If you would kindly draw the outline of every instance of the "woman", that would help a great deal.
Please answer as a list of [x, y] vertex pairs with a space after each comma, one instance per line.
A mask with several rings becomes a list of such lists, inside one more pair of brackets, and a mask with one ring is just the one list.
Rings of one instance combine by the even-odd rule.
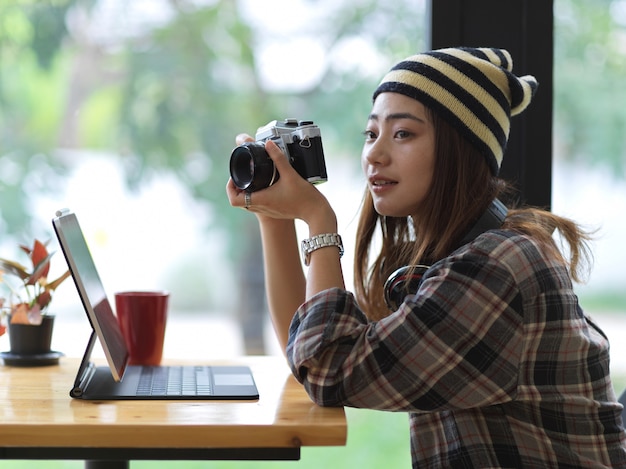
[[[258, 215], [262, 235], [269, 303], [274, 325], [293, 372], [316, 403], [410, 412], [413, 467], [626, 467], [625, 435], [610, 378], [608, 340], [584, 315], [571, 288], [585, 261], [587, 236], [574, 222], [535, 208], [503, 210], [497, 198], [506, 188], [497, 176], [509, 135], [510, 117], [526, 109], [538, 85], [532, 76], [515, 77], [509, 52], [500, 49], [452, 48], [418, 54], [395, 65], [377, 88], [365, 131], [362, 164], [368, 183], [358, 229], [355, 260], [356, 297], [345, 290], [340, 263], [341, 248], [335, 213], [325, 198], [292, 169], [282, 152], [270, 141], [265, 147], [281, 176], [273, 187], [251, 194], [240, 192], [230, 180], [226, 189], [232, 206], [244, 207]], [[402, 266], [409, 266], [400, 278], [415, 278], [395, 301], [386, 301], [387, 278]], [[305, 220], [312, 241], [304, 240], [305, 260], [310, 266], [305, 279], [297, 247], [294, 219]], [[566, 259], [552, 238], [556, 229], [568, 246]], [[377, 232], [381, 241], [379, 251], [373, 253]]]

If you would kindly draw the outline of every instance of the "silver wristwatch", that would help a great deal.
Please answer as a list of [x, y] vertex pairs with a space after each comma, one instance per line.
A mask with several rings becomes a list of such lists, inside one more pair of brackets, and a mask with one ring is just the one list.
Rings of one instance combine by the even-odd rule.
[[343, 255], [344, 251], [342, 240], [340, 235], [336, 233], [328, 233], [326, 234], [317, 235], [307, 239], [302, 240], [301, 245], [301, 249], [304, 260], [304, 264], [308, 267], [310, 260], [310, 254], [318, 249], [332, 246], [336, 246], [339, 250], [340, 257]]

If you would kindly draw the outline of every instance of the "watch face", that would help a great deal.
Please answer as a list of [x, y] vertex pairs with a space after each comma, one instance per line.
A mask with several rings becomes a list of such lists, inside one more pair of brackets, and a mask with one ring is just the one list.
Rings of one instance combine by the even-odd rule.
[[306, 239], [301, 242], [301, 251], [304, 261], [304, 263], [307, 267], [309, 264], [310, 253], [309, 248], [309, 240]]

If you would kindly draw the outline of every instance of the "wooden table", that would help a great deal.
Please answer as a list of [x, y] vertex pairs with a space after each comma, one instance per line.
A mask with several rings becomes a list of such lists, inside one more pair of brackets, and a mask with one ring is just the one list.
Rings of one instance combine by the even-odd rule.
[[24, 368], [0, 366], [0, 459], [85, 459], [87, 467], [128, 467], [129, 460], [298, 460], [301, 446], [340, 446], [346, 444], [347, 426], [343, 408], [322, 408], [313, 403], [291, 374], [284, 360], [278, 357], [247, 357], [226, 362], [230, 364], [243, 364], [251, 366], [261, 399], [252, 401], [83, 401], [70, 398], [69, 393], [80, 360], [62, 357], [58, 366]]

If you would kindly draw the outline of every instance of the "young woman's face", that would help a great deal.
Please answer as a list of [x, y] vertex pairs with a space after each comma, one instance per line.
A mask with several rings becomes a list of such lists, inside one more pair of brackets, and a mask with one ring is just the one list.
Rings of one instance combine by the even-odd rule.
[[434, 170], [435, 150], [435, 142], [434, 127], [425, 107], [418, 101], [398, 93], [384, 92], [377, 96], [367, 123], [365, 134], [365, 141], [362, 153], [362, 164], [376, 211], [381, 215], [387, 216], [402, 217], [416, 214], [430, 188]]

